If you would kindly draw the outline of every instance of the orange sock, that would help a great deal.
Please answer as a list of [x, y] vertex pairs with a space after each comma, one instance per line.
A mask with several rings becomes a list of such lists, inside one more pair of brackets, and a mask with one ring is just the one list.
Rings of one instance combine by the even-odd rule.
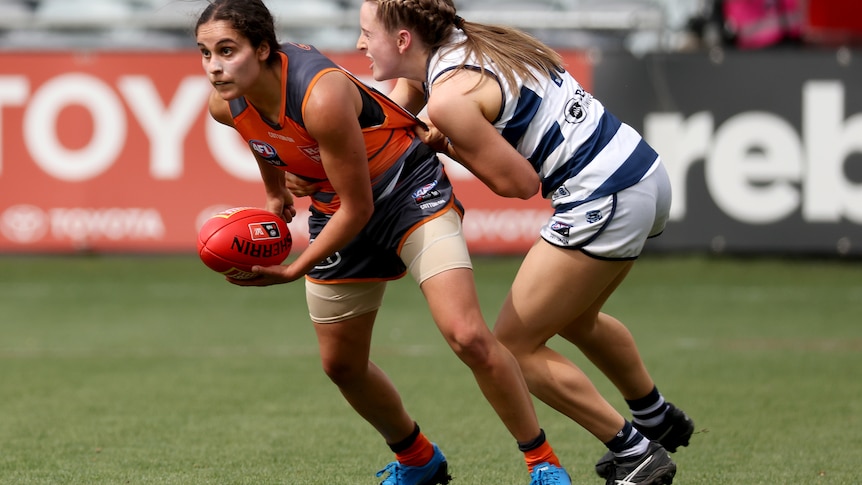
[[545, 441], [539, 447], [524, 452], [526, 462], [530, 473], [532, 473], [535, 466], [541, 463], [546, 462], [554, 465], [560, 467], [560, 462], [549, 443]]
[[434, 450], [432, 444], [423, 433], [419, 432], [415, 440], [410, 446], [403, 450], [396, 453], [396, 460], [403, 465], [418, 467], [425, 465], [431, 460], [434, 454]]

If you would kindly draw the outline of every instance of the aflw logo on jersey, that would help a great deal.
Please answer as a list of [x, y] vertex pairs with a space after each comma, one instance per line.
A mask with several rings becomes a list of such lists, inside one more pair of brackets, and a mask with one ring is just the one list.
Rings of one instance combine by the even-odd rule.
[[277, 152], [274, 147], [267, 143], [259, 140], [250, 140], [248, 143], [253, 152], [259, 156], [269, 164], [275, 166], [287, 166], [279, 157]]
[[414, 192], [411, 196], [417, 201], [415, 202], [420, 203], [433, 198], [439, 197], [440, 195], [439, 191], [435, 189], [438, 183], [436, 180], [432, 182], [427, 184]]
[[250, 140], [249, 144], [252, 150], [261, 157], [267, 160], [277, 157], [277, 153], [275, 149], [270, 145], [262, 141], [256, 140]]
[[550, 229], [560, 235], [567, 238], [570, 235], [571, 225], [558, 221], [553, 221], [551, 224]]
[[412, 196], [421, 209], [425, 210], [439, 206], [446, 203], [437, 187], [438, 181], [436, 180], [430, 183], [413, 192]]

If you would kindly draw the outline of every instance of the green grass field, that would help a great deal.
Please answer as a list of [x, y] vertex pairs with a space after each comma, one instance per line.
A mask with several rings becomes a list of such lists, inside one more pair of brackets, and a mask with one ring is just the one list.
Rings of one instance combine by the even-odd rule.
[[[393, 457], [377, 434], [350, 409], [320, 369], [314, 336], [306, 314], [302, 283], [262, 289], [232, 287], [193, 257], [4, 257], [0, 258], [0, 484], [224, 484], [375, 485], [374, 473]], [[862, 267], [859, 261], [798, 261], [645, 256], [605, 309], [629, 325], [663, 394], [692, 415], [698, 428], [690, 446], [673, 455], [679, 466], [675, 484], [858, 484], [862, 444]], [[525, 485], [530, 481], [516, 445], [481, 396], [468, 370], [449, 350], [431, 322], [418, 289], [407, 279], [391, 284], [376, 330], [373, 357], [397, 383], [410, 412], [449, 458], [454, 485]], [[541, 422], [576, 484], [602, 484], [591, 469], [604, 447], [585, 431], [537, 402]], [[487, 318], [492, 321], [517, 267], [518, 259], [476, 259], [477, 278]], [[553, 344], [583, 366], [609, 400], [628, 416], [619, 394], [573, 349], [556, 340]]]

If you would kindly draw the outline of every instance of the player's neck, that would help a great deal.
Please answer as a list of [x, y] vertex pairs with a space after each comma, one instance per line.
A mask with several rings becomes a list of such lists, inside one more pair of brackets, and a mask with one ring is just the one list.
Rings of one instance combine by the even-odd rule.
[[283, 100], [283, 94], [281, 74], [281, 62], [266, 66], [262, 71], [254, 92], [250, 92], [246, 97], [247, 101], [253, 106], [263, 118], [273, 124], [280, 124], [280, 117], [282, 112]]

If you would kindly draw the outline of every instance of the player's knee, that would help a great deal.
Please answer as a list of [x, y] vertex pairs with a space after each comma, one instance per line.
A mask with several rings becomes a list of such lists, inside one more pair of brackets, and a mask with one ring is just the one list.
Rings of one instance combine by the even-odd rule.
[[495, 342], [491, 333], [484, 325], [463, 325], [457, 326], [453, 331], [446, 333], [446, 340], [457, 356], [466, 364], [472, 368], [489, 367], [491, 355]]
[[334, 358], [330, 359], [323, 359], [322, 362], [323, 371], [334, 384], [339, 385], [346, 383], [353, 382], [367, 369], [367, 362], [363, 364]]

